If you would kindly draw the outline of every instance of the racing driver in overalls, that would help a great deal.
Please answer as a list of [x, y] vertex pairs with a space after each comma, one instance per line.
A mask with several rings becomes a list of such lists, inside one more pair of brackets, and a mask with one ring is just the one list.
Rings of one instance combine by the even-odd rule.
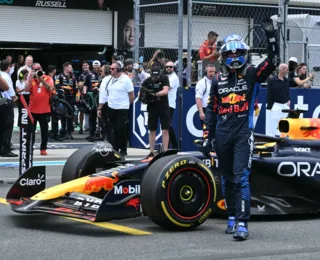
[[204, 155], [209, 157], [212, 150], [216, 151], [222, 175], [221, 181], [222, 187], [222, 194], [224, 198], [228, 216], [227, 234], [233, 234], [233, 238], [237, 240], [245, 240], [249, 237], [248, 226], [248, 221], [250, 217], [250, 189], [249, 178], [251, 167], [254, 143], [253, 131], [254, 127], [253, 122], [254, 104], [261, 83], [266, 81], [268, 77], [276, 68], [280, 64], [279, 53], [279, 48], [276, 40], [276, 36], [272, 21], [269, 19], [261, 24], [267, 36], [268, 44], [268, 54], [266, 59], [256, 67], [248, 63], [248, 52], [250, 47], [244, 42], [243, 38], [238, 35], [233, 34], [226, 37], [220, 51], [221, 55], [221, 71], [217, 77], [217, 81], [213, 81], [208, 102], [203, 128], [203, 136], [204, 140], [202, 150]]

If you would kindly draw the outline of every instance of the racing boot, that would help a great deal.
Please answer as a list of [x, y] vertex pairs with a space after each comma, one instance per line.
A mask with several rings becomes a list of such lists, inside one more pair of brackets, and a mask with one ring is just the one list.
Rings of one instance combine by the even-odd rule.
[[240, 221], [238, 224], [237, 228], [234, 234], [233, 233], [233, 238], [236, 240], [242, 241], [248, 239], [249, 237], [248, 226], [249, 225], [245, 222]]
[[236, 229], [236, 218], [234, 216], [230, 216], [228, 219], [228, 223], [227, 227], [225, 231], [226, 234], [234, 234]]

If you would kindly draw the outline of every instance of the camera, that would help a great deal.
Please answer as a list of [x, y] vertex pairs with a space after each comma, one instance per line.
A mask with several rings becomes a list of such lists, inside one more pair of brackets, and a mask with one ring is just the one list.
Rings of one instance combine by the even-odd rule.
[[221, 51], [220, 50], [223, 45], [223, 41], [218, 41], [216, 46], [217, 48], [216, 47], [217, 51]]
[[37, 71], [35, 74], [34, 78], [38, 77], [42, 77], [44, 75], [43, 71]]

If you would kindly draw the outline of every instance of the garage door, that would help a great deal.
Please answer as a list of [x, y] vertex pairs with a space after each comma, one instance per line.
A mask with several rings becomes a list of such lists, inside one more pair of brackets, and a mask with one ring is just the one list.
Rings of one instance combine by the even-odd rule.
[[15, 7], [1, 6], [0, 11], [0, 23], [3, 25], [1, 29], [0, 38], [0, 42], [28, 42], [41, 43], [64, 44], [79, 44], [102, 45], [112, 45], [112, 12], [104, 11], [78, 10], [72, 9], [73, 10], [46, 8], [22, 7]]
[[[229, 34], [236, 33], [245, 38], [246, 38], [249, 32], [250, 24], [250, 19], [246, 18], [241, 18], [215, 17], [193, 16], [192, 29], [192, 48], [197, 49], [207, 37], [208, 31], [216, 31], [219, 35], [219, 39], [222, 39]], [[157, 14], [145, 13], [145, 40], [144, 47], [165, 48], [178, 48], [178, 15], [164, 14]], [[188, 24], [187, 15], [183, 17], [183, 48], [187, 50]]]

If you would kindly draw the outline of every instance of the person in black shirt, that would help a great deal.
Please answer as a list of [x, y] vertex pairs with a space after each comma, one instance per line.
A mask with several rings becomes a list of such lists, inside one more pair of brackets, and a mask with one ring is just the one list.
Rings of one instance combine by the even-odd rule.
[[287, 117], [287, 113], [283, 113], [282, 110], [290, 108], [290, 85], [289, 80], [285, 77], [288, 73], [288, 64], [281, 64], [279, 67], [279, 71], [278, 75], [270, 79], [268, 83], [267, 94], [267, 110], [270, 110], [270, 116], [268, 121], [266, 135], [272, 136], [281, 135], [277, 131], [279, 119]]
[[143, 95], [144, 89], [151, 92], [150, 95], [153, 102], [148, 103], [147, 107], [148, 115], [148, 128], [150, 132], [149, 139], [150, 153], [147, 158], [155, 156], [154, 151], [155, 144], [156, 138], [156, 132], [158, 124], [158, 118], [160, 121], [162, 132], [162, 140], [163, 150], [168, 150], [169, 138], [170, 114], [168, 96], [169, 86], [170, 88], [169, 80], [167, 75], [160, 75], [160, 67], [156, 66], [153, 66], [151, 72], [151, 77], [147, 78], [142, 84], [142, 88], [139, 94], [140, 100]]
[[290, 87], [309, 88], [312, 86], [312, 82], [314, 77], [314, 74], [312, 73], [309, 74], [309, 76], [307, 76], [307, 64], [305, 63], [300, 63], [294, 72], [288, 77], [292, 80], [290, 82]]
[[[67, 62], [63, 64], [63, 73], [59, 74], [56, 79], [55, 82], [55, 87], [58, 91], [58, 89], [62, 89], [64, 92], [65, 100], [69, 103], [71, 107], [73, 107], [75, 103], [75, 96], [77, 89], [77, 84], [76, 79], [73, 73], [73, 68], [71, 63]], [[62, 126], [61, 135], [65, 137], [67, 139], [73, 139], [72, 134], [71, 134], [73, 130], [73, 118], [68, 118], [66, 119], [62, 119], [61, 122]], [[67, 130], [66, 128], [67, 125]]]

